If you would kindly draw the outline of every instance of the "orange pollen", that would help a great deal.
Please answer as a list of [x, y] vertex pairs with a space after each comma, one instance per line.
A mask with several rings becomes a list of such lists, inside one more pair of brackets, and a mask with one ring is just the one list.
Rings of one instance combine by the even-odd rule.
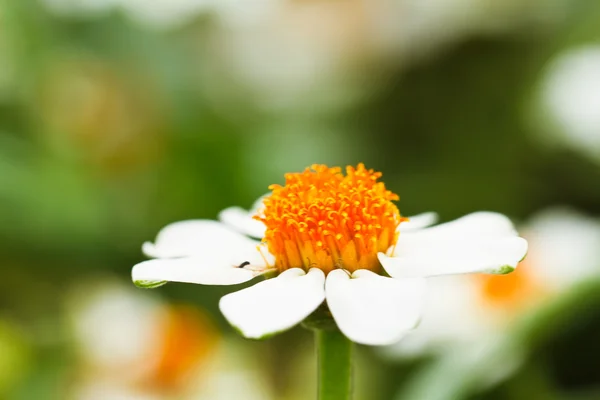
[[324, 165], [313, 165], [300, 173], [289, 173], [285, 175], [285, 185], [271, 185], [272, 194], [264, 199], [264, 216], [254, 216], [266, 225], [266, 232], [263, 241], [267, 243], [269, 250], [276, 257], [276, 266], [279, 271], [297, 267], [307, 270], [314, 267], [322, 269], [326, 273], [338, 267], [352, 272], [358, 269], [367, 269], [377, 272], [380, 268], [377, 252], [385, 252], [396, 243], [398, 237], [397, 226], [407, 219], [400, 216], [399, 211], [393, 201], [400, 199], [397, 195], [386, 189], [384, 183], [378, 181], [382, 174], [368, 169], [361, 163], [355, 168], [348, 165], [345, 177], [339, 167], [330, 168]]

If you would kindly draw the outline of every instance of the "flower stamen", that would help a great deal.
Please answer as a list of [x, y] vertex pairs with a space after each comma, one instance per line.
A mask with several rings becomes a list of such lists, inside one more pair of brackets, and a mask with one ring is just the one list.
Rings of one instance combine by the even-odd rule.
[[263, 250], [262, 246], [258, 246], [256, 247], [267, 268], [271, 268], [271, 266], [268, 260], [265, 256], [263, 252]]
[[378, 181], [382, 174], [373, 170], [367, 170], [362, 163], [355, 167], [348, 166], [344, 175], [339, 167], [330, 168], [324, 165], [313, 165], [300, 173], [285, 174], [285, 185], [271, 185], [272, 194], [264, 199], [263, 215], [253, 217], [266, 225], [264, 241], [275, 258], [275, 267], [280, 271], [296, 267], [307, 269], [317, 267], [327, 273], [336, 268], [341, 268], [351, 273], [358, 269], [368, 269], [377, 272], [380, 268], [376, 253], [386, 251], [396, 243], [398, 236], [396, 232], [399, 224], [407, 219], [401, 216], [393, 201], [400, 199], [397, 195], [386, 189], [384, 183]]

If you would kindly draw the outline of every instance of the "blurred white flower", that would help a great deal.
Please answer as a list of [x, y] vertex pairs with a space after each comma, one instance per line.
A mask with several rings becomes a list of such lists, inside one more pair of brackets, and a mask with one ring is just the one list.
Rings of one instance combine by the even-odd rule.
[[[153, 350], [161, 347], [160, 331], [157, 327], [160, 316], [159, 311], [160, 302], [153, 296], [133, 292], [120, 285], [106, 285], [86, 294], [76, 290], [70, 299], [71, 317], [74, 330], [74, 336], [83, 361], [95, 370], [110, 374], [123, 380], [133, 380], [149, 372], [159, 362], [159, 355]], [[79, 290], [90, 290], [83, 288]]]
[[202, 370], [212, 362], [212, 357], [217, 347], [219, 337], [209, 318], [200, 309], [182, 305], [167, 305], [148, 293], [140, 292], [112, 282], [90, 290], [86, 285], [73, 291], [69, 297], [68, 308], [80, 361], [76, 383], [73, 391], [80, 399], [111, 398], [151, 399], [160, 398], [150, 394], [178, 395], [185, 391], [192, 377], [195, 385], [202, 381]]
[[[254, 21], [247, 20], [241, 23], [235, 15], [222, 7], [217, 14], [222, 23], [210, 40], [209, 55], [201, 67], [206, 70], [201, 83], [218, 102], [223, 95], [223, 87], [231, 87], [233, 95], [248, 92], [252, 93], [253, 103], [268, 111], [283, 112], [288, 110], [318, 112], [345, 107], [361, 99], [367, 87], [362, 77], [372, 64], [366, 59], [372, 48], [372, 36], [369, 31], [372, 7], [361, 0], [352, 0], [344, 2], [297, 2], [286, 0], [260, 2], [265, 10], [255, 17]], [[225, 98], [222, 103], [227, 104], [233, 99]]]
[[551, 139], [560, 144], [564, 143], [600, 161], [600, 45], [589, 45], [568, 50], [551, 62], [543, 79], [541, 89], [541, 101], [543, 112], [543, 116], [556, 124], [558, 129], [553, 132], [554, 137], [547, 137], [542, 139]]
[[[343, 2], [278, 0], [251, 4], [271, 4], [254, 23], [237, 24], [224, 22], [211, 38], [208, 57], [204, 57], [202, 67], [209, 71], [201, 83], [203, 88], [209, 88], [215, 101], [221, 100], [226, 105], [234, 100], [230, 98], [222, 99], [225, 86], [233, 95], [252, 98], [252, 104], [272, 112], [301, 111], [311, 113], [331, 112], [348, 107], [369, 98], [370, 94], [384, 87], [390, 68], [407, 65], [467, 36], [482, 33], [499, 34], [525, 23], [531, 30], [561, 15], [560, 6], [565, 0], [496, 1], [492, 0], [348, 0]], [[215, 13], [224, 21], [229, 20], [224, 6]], [[251, 92], [251, 96], [239, 93]]]
[[587, 216], [572, 209], [563, 207], [550, 209], [533, 216], [523, 229], [530, 244], [530, 255], [527, 265], [535, 276], [551, 291], [558, 291], [566, 289], [573, 284], [592, 278], [600, 276], [600, 220]]
[[[248, 338], [261, 338], [289, 329], [305, 319], [326, 300], [328, 308], [341, 331], [354, 342], [372, 345], [384, 345], [398, 341], [419, 322], [425, 278], [440, 275], [478, 272], [504, 274], [514, 270], [527, 251], [527, 242], [518, 236], [511, 222], [503, 215], [487, 212], [474, 213], [452, 222], [428, 228], [437, 218], [430, 213], [408, 219], [401, 217], [393, 201], [399, 197], [386, 189], [383, 183], [377, 181], [381, 174], [360, 165], [356, 168], [347, 166], [345, 177], [340, 169], [316, 164], [302, 172], [286, 174], [286, 186], [272, 185], [270, 193], [245, 216], [237, 207], [221, 212], [222, 223], [206, 220], [184, 221], [169, 225], [159, 232], [155, 243], [145, 243], [143, 249], [146, 254], [157, 259], [138, 263], [132, 270], [132, 280], [141, 287], [157, 287], [169, 281], [216, 285], [232, 285], [248, 281], [259, 275], [277, 273], [276, 277], [224, 297], [220, 300], [220, 309], [231, 324]], [[263, 238], [263, 243], [248, 238], [239, 232]], [[256, 212], [259, 222], [252, 218]], [[256, 222], [264, 223], [262, 229]], [[383, 275], [383, 269], [391, 278]]]
[[[477, 306], [481, 299], [473, 283], [473, 277], [467, 277], [460, 275], [438, 277], [429, 279], [427, 295], [421, 323], [414, 331], [409, 332], [403, 340], [396, 344], [382, 349], [381, 354], [387, 358], [410, 358], [443, 350], [450, 344], [458, 344], [473, 343], [475, 339], [482, 337], [491, 325], [493, 317]], [[521, 267], [512, 274], [520, 273]]]
[[502, 336], [519, 315], [541, 304], [552, 296], [568, 290], [575, 284], [600, 275], [600, 222], [567, 208], [552, 208], [534, 215], [522, 230], [529, 243], [529, 254], [521, 267], [512, 274], [505, 276], [455, 276], [430, 279], [427, 303], [422, 324], [401, 342], [384, 350], [383, 354], [388, 357], [409, 357], [451, 349], [494, 336]]

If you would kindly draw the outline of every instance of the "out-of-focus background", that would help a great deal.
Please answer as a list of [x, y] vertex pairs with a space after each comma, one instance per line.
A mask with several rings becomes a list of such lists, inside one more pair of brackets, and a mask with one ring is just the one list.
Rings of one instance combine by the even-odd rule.
[[154, 0], [0, 0], [0, 366], [0, 399], [49, 399], [307, 399], [315, 392], [315, 367], [311, 333], [298, 328], [263, 342], [244, 341], [227, 325], [216, 309], [219, 297], [234, 289], [171, 284], [154, 291], [136, 289], [130, 281], [131, 266], [143, 259], [139, 246], [169, 222], [193, 218], [215, 218], [220, 209], [233, 205], [247, 207], [273, 183], [280, 183], [285, 172], [298, 171], [315, 162], [343, 166], [360, 162], [383, 172], [387, 186], [401, 195], [400, 210], [405, 216], [434, 209], [446, 221], [476, 210], [495, 210], [511, 216], [531, 243], [529, 257], [517, 272], [507, 277], [454, 277], [433, 282], [430, 303], [421, 327], [398, 345], [382, 349], [360, 347], [356, 357], [357, 399], [379, 400], [396, 399], [600, 399], [600, 3], [596, 0]]

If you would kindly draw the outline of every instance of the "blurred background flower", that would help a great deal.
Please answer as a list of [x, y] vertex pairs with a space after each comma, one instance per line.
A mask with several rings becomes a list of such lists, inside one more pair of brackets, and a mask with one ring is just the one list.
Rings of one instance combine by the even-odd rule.
[[[553, 325], [567, 313], [572, 315], [561, 324], [575, 323], [586, 306], [577, 303], [584, 288], [591, 282], [600, 282], [600, 268], [598, 261], [600, 254], [600, 221], [566, 208], [551, 208], [535, 214], [520, 230], [529, 241], [529, 252], [527, 258], [515, 272], [502, 279], [498, 276], [456, 276], [431, 281], [428, 303], [422, 324], [401, 342], [386, 349], [381, 355], [392, 360], [410, 359], [429, 354], [437, 355], [440, 361], [433, 364], [432, 370], [451, 360], [457, 369], [489, 365], [495, 367], [473, 374], [479, 382], [468, 382], [469, 378], [459, 379], [460, 383], [440, 394], [442, 384], [434, 385], [418, 376], [399, 397], [417, 398], [426, 397], [451, 399], [464, 390], [480, 391], [507, 379], [524, 364], [541, 339], [536, 337], [536, 330], [543, 330], [543, 341], [553, 340], [562, 332]], [[436, 388], [426, 390], [425, 385]], [[485, 357], [489, 357], [488, 362], [481, 360]]]
[[545, 75], [542, 79], [540, 99], [541, 111], [556, 127], [548, 142], [557, 145], [567, 145], [584, 154], [588, 155], [596, 161], [600, 161], [600, 118], [597, 111], [600, 107], [600, 47], [595, 43], [569, 49], [560, 54], [551, 62]]
[[555, 298], [568, 291], [578, 284], [600, 279], [600, 266], [597, 261], [600, 256], [600, 221], [565, 208], [552, 208], [536, 213], [519, 231], [528, 239], [529, 251], [526, 259], [515, 272], [504, 277], [487, 275], [441, 277], [431, 280], [427, 311], [420, 326], [399, 343], [387, 349], [387, 356], [413, 357], [424, 352], [446, 352], [448, 347], [471, 344], [476, 341], [494, 336], [507, 335], [513, 329], [512, 325], [523, 315], [531, 312], [532, 308], [545, 306], [549, 298]]
[[260, 368], [249, 349], [220, 337], [215, 325], [208, 313], [198, 306], [170, 304], [146, 291], [141, 291], [121, 283], [111, 283], [111, 277], [99, 277], [100, 284], [91, 285], [87, 284], [74, 288], [67, 300], [67, 316], [70, 322], [77, 360], [71, 372], [71, 381], [68, 385], [72, 398], [79, 399], [123, 398], [158, 399], [178, 399], [197, 398], [228, 399], [233, 395], [243, 393], [246, 398], [267, 399], [271, 396], [262, 376], [253, 369]]
[[439, 314], [387, 354], [360, 347], [357, 362], [357, 399], [424, 398], [474, 399], [595, 398], [600, 396], [599, 346], [595, 345], [600, 331], [598, 224], [600, 213], [600, 116], [598, 61], [600, 6], [595, 0], [509, 1], [474, 0], [328, 1], [262, 0], [258, 1], [0, 0], [0, 254], [4, 276], [0, 283], [0, 398], [146, 399], [247, 398], [306, 399], [314, 393], [311, 334], [298, 328], [266, 342], [246, 342], [236, 337], [215, 308], [228, 289], [172, 284], [153, 294], [131, 287], [130, 266], [144, 259], [138, 246], [170, 221], [216, 217], [218, 211], [235, 204], [246, 208], [273, 183], [281, 183], [285, 172], [300, 170], [313, 163], [342, 165], [363, 163], [383, 172], [387, 187], [401, 195], [400, 211], [409, 216], [435, 208], [444, 222], [481, 208], [511, 215], [532, 244], [526, 265], [507, 277], [439, 279], [430, 298], [449, 293]]

